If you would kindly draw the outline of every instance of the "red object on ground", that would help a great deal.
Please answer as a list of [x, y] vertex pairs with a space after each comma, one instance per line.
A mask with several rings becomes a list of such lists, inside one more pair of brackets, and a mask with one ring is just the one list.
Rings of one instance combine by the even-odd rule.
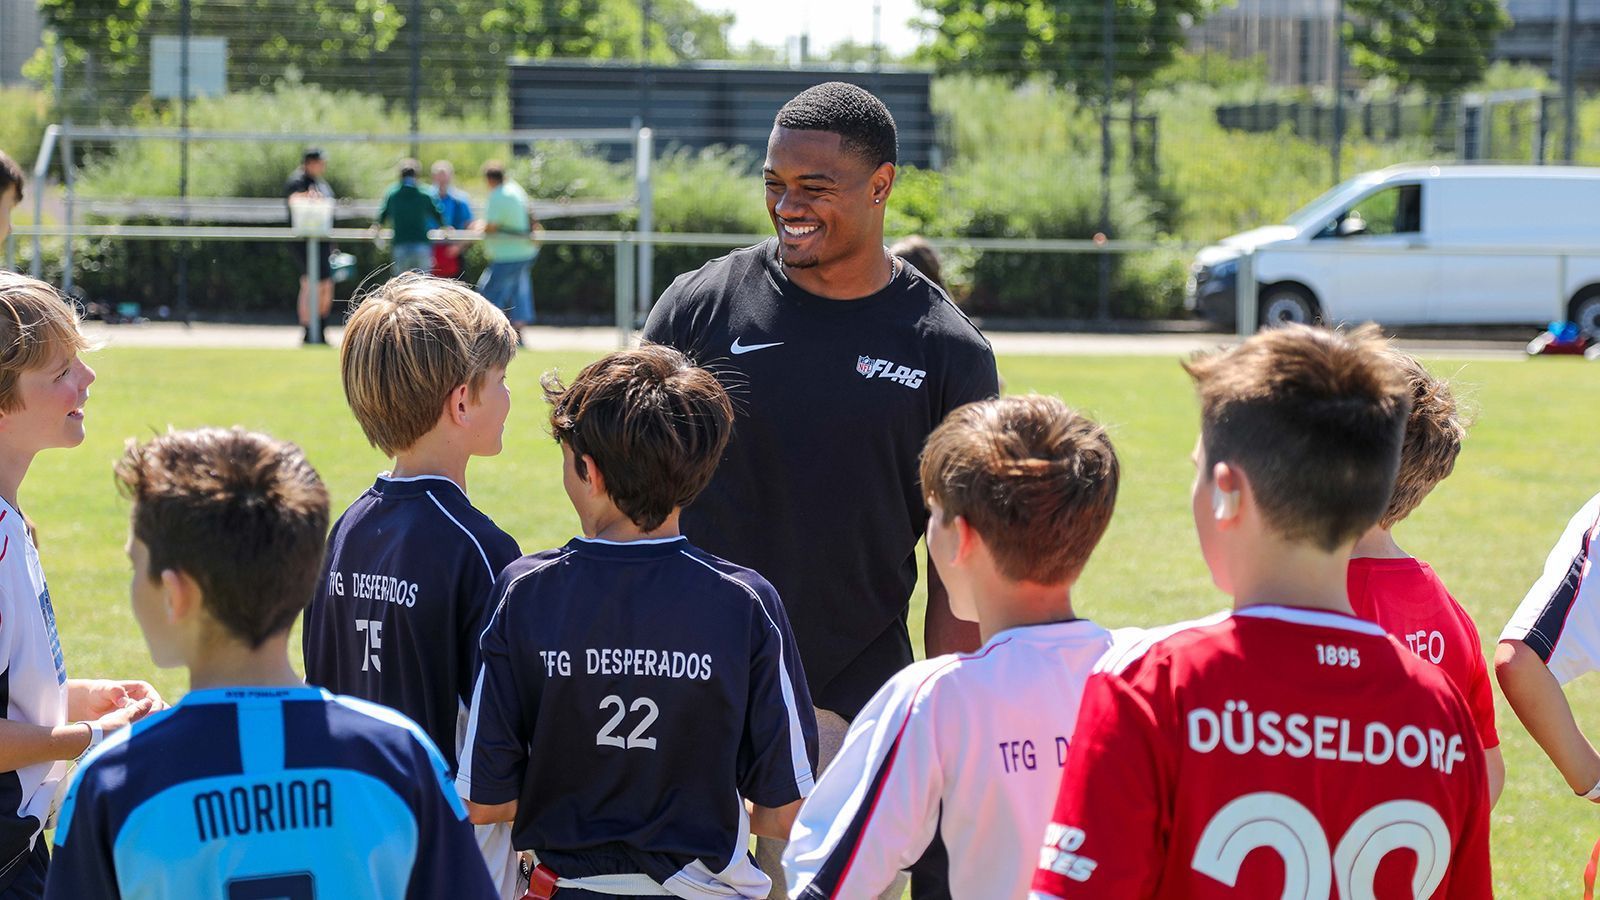
[[1591, 342], [1589, 338], [1581, 336], [1573, 340], [1563, 340], [1547, 331], [1542, 333], [1529, 342], [1526, 349], [1529, 356], [1548, 355], [1584, 355]]

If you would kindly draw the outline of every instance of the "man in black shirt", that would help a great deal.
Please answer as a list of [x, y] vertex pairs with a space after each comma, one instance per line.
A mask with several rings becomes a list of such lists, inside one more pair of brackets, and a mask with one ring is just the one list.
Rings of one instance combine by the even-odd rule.
[[[818, 715], [824, 767], [849, 721], [885, 682], [913, 659], [906, 614], [917, 575], [915, 549], [928, 519], [918, 478], [918, 457], [926, 437], [955, 406], [997, 395], [997, 374], [991, 346], [941, 290], [884, 249], [882, 216], [896, 176], [894, 121], [880, 100], [851, 84], [829, 83], [809, 89], [786, 104], [776, 118], [764, 170], [767, 204], [778, 238], [727, 255], [677, 279], [651, 311], [643, 337], [677, 347], [719, 375], [739, 410], [732, 442], [711, 484], [683, 514], [684, 532], [712, 553], [767, 575], [789, 611]], [[924, 642], [928, 656], [977, 648], [977, 630], [950, 614], [947, 596], [930, 566]], [[784, 883], [767, 841], [758, 854], [779, 887]]]
[[[283, 190], [286, 203], [296, 197], [318, 197], [333, 201], [335, 197], [334, 191], [325, 179], [326, 163], [323, 153], [319, 148], [309, 148], [304, 152], [302, 165], [291, 174]], [[298, 302], [298, 322], [305, 328], [304, 339], [308, 343], [312, 340], [309, 325], [311, 287], [308, 282], [306, 247], [299, 243], [290, 243], [291, 255], [300, 271]], [[321, 271], [317, 291], [319, 317], [325, 322], [331, 311], [333, 296], [333, 281], [328, 267], [324, 264]], [[327, 245], [324, 254], [336, 252], [338, 247]], [[324, 330], [321, 342], [326, 343]]]

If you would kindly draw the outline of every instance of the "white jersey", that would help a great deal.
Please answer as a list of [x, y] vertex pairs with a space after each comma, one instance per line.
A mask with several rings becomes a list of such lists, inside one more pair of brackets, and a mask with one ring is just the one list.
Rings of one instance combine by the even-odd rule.
[[1112, 633], [1087, 619], [1004, 630], [971, 655], [945, 655], [908, 666], [882, 687], [854, 721], [841, 749], [798, 814], [783, 861], [791, 898], [876, 897], [900, 871], [918, 860], [938, 832], [949, 850], [948, 890], [956, 898], [1020, 898], [1026, 895], [1038, 858], [1038, 842], [1048, 822], [1086, 678], [1113, 641]]
[[[66, 723], [66, 673], [52, 605], [38, 556], [19, 512], [0, 499], [0, 696], [6, 699], [7, 720], [42, 726], [57, 726]], [[8, 883], [13, 864], [29, 852], [48, 818], [53, 795], [67, 768], [64, 761], [46, 761], [0, 774], [0, 884]]]
[[1596, 495], [1575, 515], [1548, 557], [1543, 574], [1532, 586], [1499, 639], [1521, 640], [1537, 653], [1562, 685], [1600, 667], [1600, 573], [1594, 572], [1594, 553], [1600, 550], [1600, 494]]

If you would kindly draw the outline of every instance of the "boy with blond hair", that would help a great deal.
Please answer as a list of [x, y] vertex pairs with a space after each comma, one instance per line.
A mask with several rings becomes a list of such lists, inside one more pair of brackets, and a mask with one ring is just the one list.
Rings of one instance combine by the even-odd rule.
[[1196, 358], [1186, 365], [1199, 393], [1202, 419], [1191, 505], [1202, 553], [1216, 586], [1234, 599], [1232, 611], [1155, 631], [1108, 653], [1089, 679], [1033, 886], [1034, 896], [1063, 898], [1386, 897], [1491, 898], [1485, 758], [1470, 712], [1444, 673], [1350, 610], [1345, 574], [1355, 542], [1380, 520], [1392, 492], [1410, 404], [1409, 390], [1371, 325], [1347, 334], [1297, 325], [1263, 331], [1230, 350]]
[[948, 850], [947, 872], [913, 871], [914, 895], [924, 889], [925, 878], [947, 885], [949, 897], [1019, 897], [1025, 895], [1038, 859], [1035, 843], [1045, 827], [1086, 677], [1111, 643], [1111, 632], [1076, 614], [1070, 591], [1112, 517], [1119, 480], [1119, 464], [1105, 430], [1052, 397], [1020, 395], [958, 407], [929, 437], [921, 459], [921, 480], [930, 512], [927, 543], [958, 618], [977, 622], [984, 644], [975, 653], [945, 655], [914, 664], [893, 677], [863, 709], [797, 820], [783, 858], [790, 897], [877, 897], [939, 837]]
[[563, 482], [583, 532], [562, 548], [525, 556], [507, 568], [496, 587], [497, 608], [481, 642], [482, 663], [457, 785], [476, 823], [514, 821], [514, 845], [536, 856], [532, 898], [671, 895], [692, 900], [767, 897], [772, 885], [749, 854], [749, 835], [786, 836], [800, 802], [812, 789], [817, 744], [811, 701], [784, 607], [761, 575], [698, 550], [679, 531], [680, 512], [709, 482], [734, 427], [732, 403], [714, 376], [669, 347], [650, 345], [607, 356], [585, 368], [568, 387], [546, 376], [552, 428], [563, 453]]
[[153, 687], [143, 682], [68, 679], [52, 601], [35, 545], [19, 504], [19, 490], [37, 453], [49, 449], [78, 447], [86, 437], [84, 409], [95, 374], [78, 356], [90, 346], [79, 330], [77, 312], [53, 287], [31, 278], [0, 270], [0, 696], [5, 698], [4, 718], [0, 720], [0, 898], [33, 898], [42, 896], [49, 857], [41, 833], [52, 816], [51, 801], [70, 761], [163, 704]]
[[176, 432], [128, 447], [115, 469], [117, 482], [133, 503], [127, 551], [134, 571], [130, 586], [132, 611], [157, 666], [188, 668], [192, 688], [179, 704], [119, 733], [86, 759], [75, 774], [55, 834], [59, 864], [51, 870], [47, 894], [53, 900], [114, 900], [125, 897], [182, 897], [197, 900], [334, 897], [359, 900], [441, 897], [487, 900], [494, 894], [441, 756], [416, 724], [387, 708], [308, 687], [298, 678], [288, 658], [289, 633], [318, 577], [328, 520], [328, 492], [300, 450], [293, 445], [237, 428]]
[[[345, 395], [367, 439], [395, 462], [335, 523], [323, 575], [306, 615], [303, 637], [307, 682], [395, 708], [419, 723], [442, 752], [452, 774], [457, 770], [478, 659], [478, 638], [488, 618], [491, 587], [502, 569], [521, 554], [515, 541], [468, 501], [466, 474], [471, 457], [499, 454], [510, 401], [505, 370], [516, 352], [517, 338], [504, 314], [462, 283], [409, 272], [389, 281], [363, 300], [348, 322], [340, 351]], [[520, 866], [504, 826], [479, 830], [486, 860], [505, 900], [517, 898]]]
[[1491, 807], [1497, 800], [1505, 782], [1505, 769], [1495, 725], [1494, 699], [1479, 634], [1471, 618], [1449, 592], [1431, 567], [1400, 548], [1391, 530], [1417, 508], [1434, 487], [1451, 474], [1466, 434], [1449, 383], [1434, 377], [1412, 356], [1393, 349], [1388, 356], [1404, 377], [1412, 400], [1394, 491], [1382, 518], [1357, 541], [1348, 570], [1348, 594], [1355, 615], [1380, 625], [1420, 657], [1443, 669], [1467, 701], [1485, 751]]

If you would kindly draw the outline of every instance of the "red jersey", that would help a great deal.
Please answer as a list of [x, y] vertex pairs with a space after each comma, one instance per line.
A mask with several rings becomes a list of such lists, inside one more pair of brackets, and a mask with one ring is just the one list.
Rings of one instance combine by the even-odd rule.
[[1418, 656], [1442, 669], [1466, 700], [1485, 750], [1499, 746], [1499, 740], [1495, 724], [1495, 709], [1486, 661], [1478, 632], [1469, 615], [1450, 594], [1429, 564], [1413, 558], [1396, 559], [1352, 558], [1348, 571], [1348, 597], [1357, 616], [1377, 623]]
[[1053, 816], [1033, 884], [1033, 897], [1338, 898], [1492, 898], [1485, 762], [1469, 710], [1444, 676], [1371, 623], [1335, 613], [1260, 605], [1153, 632], [1145, 640], [1106, 655], [1087, 684]]

